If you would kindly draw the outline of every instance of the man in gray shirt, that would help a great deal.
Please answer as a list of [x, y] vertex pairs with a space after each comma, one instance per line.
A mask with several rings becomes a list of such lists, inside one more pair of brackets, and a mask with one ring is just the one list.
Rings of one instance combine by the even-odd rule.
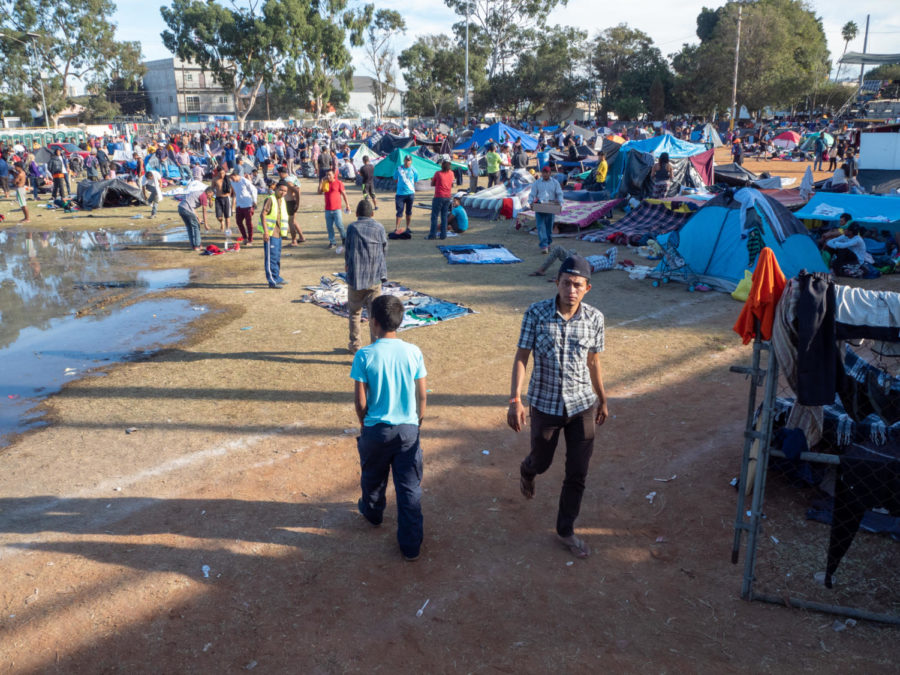
[[189, 241], [194, 251], [201, 250], [200, 222], [196, 213], [197, 208], [201, 208], [202, 222], [206, 229], [206, 208], [214, 197], [215, 190], [211, 185], [202, 190], [192, 192], [186, 195], [179, 204], [178, 211], [186, 227]]
[[[533, 209], [533, 204], [544, 204], [556, 202], [562, 207], [563, 199], [561, 185], [557, 180], [551, 177], [551, 168], [546, 164], [541, 171], [541, 178], [532, 184], [528, 202]], [[548, 213], [535, 212], [536, 223], [540, 242], [540, 246], [542, 254], [548, 254], [552, 240], [552, 230], [554, 223], [554, 214]]]
[[370, 342], [375, 342], [375, 337], [371, 320], [371, 311], [372, 301], [381, 294], [381, 283], [387, 280], [386, 261], [387, 236], [383, 225], [373, 219], [373, 205], [366, 199], [362, 199], [356, 209], [357, 221], [348, 226], [344, 245], [345, 269], [348, 287], [349, 339], [348, 349], [353, 355], [361, 348], [360, 333], [361, 312], [364, 306], [369, 316]]

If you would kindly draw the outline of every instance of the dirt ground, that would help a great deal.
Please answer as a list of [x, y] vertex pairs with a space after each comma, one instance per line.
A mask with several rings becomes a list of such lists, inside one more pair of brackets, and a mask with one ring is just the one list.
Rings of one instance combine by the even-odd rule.
[[[183, 341], [145, 359], [72, 382], [44, 405], [50, 423], [0, 451], [0, 673], [113, 672], [494, 673], [896, 672], [896, 629], [869, 622], [835, 633], [832, 616], [740, 600], [742, 565], [730, 564], [736, 493], [728, 482], [738, 474], [748, 383], [728, 366], [749, 363], [750, 351], [731, 330], [741, 306], [724, 293], [689, 293], [678, 283], [657, 289], [617, 271], [598, 273], [586, 300], [604, 311], [607, 328], [604, 370], [611, 417], [600, 430], [577, 529], [594, 549], [589, 560], [575, 560], [554, 542], [555, 509], [562, 477], [562, 456], [537, 482], [537, 496], [528, 503], [519, 495], [517, 466], [528, 450], [527, 434], [516, 435], [504, 424], [510, 371], [522, 313], [529, 303], [553, 295], [551, 283], [527, 276], [541, 261], [536, 237], [513, 231], [507, 222], [476, 221], [459, 242], [503, 243], [525, 262], [512, 265], [449, 266], [425, 234], [427, 210], [415, 209], [415, 239], [390, 243], [388, 267], [391, 280], [473, 308], [477, 314], [401, 333], [423, 350], [428, 370], [429, 409], [423, 431], [425, 542], [419, 562], [405, 563], [397, 550], [392, 489], [383, 527], [372, 529], [355, 511], [359, 475], [346, 321], [299, 299], [305, 285], [342, 268], [342, 259], [328, 249], [320, 197], [308, 197], [301, 218], [308, 243], [284, 252], [283, 273], [291, 284], [281, 292], [265, 288], [260, 246], [221, 257], [197, 257], [183, 244], [158, 244], [138, 251], [148, 268], [192, 267], [191, 284], [164, 293], [222, 310], [199, 318]], [[129, 209], [73, 219], [42, 214], [33, 228], [134, 228]], [[766, 504], [769, 514], [803, 521], [805, 498], [772, 479], [776, 496]], [[166, 200], [153, 227], [178, 224], [174, 202]], [[390, 198], [375, 215], [391, 228]], [[583, 254], [602, 252], [604, 245], [577, 242]], [[879, 280], [880, 287], [897, 290], [896, 277]]]

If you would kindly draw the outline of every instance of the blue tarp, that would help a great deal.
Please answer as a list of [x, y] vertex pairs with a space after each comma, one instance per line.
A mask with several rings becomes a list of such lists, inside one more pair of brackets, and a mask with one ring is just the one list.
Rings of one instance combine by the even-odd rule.
[[838, 221], [842, 213], [849, 213], [856, 222], [878, 225], [900, 224], [900, 198], [888, 196], [819, 192], [814, 195], [806, 205], [794, 214], [801, 219], [812, 219], [831, 222]]
[[524, 150], [531, 152], [536, 150], [538, 144], [537, 139], [521, 131], [499, 122], [484, 129], [475, 131], [472, 136], [452, 149], [457, 152], [467, 150], [475, 142], [478, 148], [484, 148], [487, 143], [513, 143], [517, 138], [521, 140]]

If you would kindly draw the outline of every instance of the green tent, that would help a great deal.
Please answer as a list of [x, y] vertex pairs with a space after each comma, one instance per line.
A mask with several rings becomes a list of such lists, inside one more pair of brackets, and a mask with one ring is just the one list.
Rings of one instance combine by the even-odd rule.
[[412, 165], [418, 175], [419, 181], [423, 181], [430, 180], [434, 174], [440, 170], [440, 165], [436, 163], [421, 157], [414, 152], [414, 148], [397, 148], [375, 166], [374, 176], [378, 178], [388, 178], [393, 179], [397, 168], [401, 166], [406, 156], [412, 157]]

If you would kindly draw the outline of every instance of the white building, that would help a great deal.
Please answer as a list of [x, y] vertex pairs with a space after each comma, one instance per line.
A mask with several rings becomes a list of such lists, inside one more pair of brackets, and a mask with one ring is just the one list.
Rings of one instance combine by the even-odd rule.
[[[362, 119], [376, 115], [375, 102], [373, 91], [374, 78], [367, 76], [353, 76], [351, 90], [346, 108], [348, 114], [354, 114]], [[394, 88], [389, 88], [385, 101], [383, 117], [399, 117], [401, 113], [401, 91]]]

